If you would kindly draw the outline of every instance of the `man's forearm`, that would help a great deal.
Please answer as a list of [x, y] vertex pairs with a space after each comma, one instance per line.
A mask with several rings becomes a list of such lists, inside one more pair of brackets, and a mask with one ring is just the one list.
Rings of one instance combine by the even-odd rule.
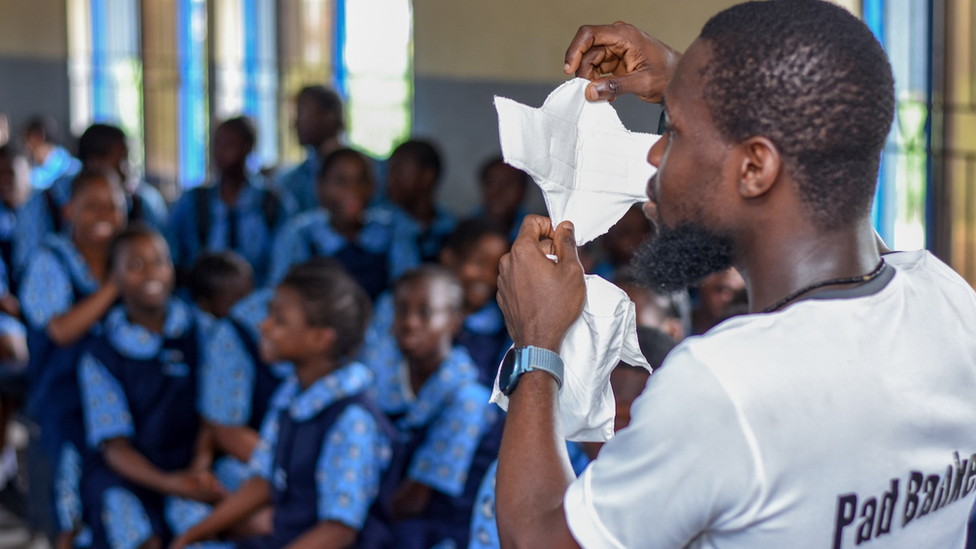
[[511, 397], [500, 453], [496, 484], [496, 514], [501, 546], [506, 549], [578, 547], [567, 527], [562, 505], [563, 497], [569, 485], [575, 478], [567, 453], [559, 422], [558, 387], [552, 376], [542, 371], [524, 374]]

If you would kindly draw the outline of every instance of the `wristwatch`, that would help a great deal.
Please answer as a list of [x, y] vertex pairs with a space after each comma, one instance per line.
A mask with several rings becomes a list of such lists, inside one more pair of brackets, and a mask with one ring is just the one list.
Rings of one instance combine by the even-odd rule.
[[562, 360], [558, 354], [548, 349], [530, 346], [519, 348], [513, 346], [506, 354], [502, 362], [499, 377], [499, 387], [504, 395], [509, 396], [515, 389], [521, 376], [528, 372], [539, 370], [547, 372], [555, 378], [559, 387], [562, 388], [564, 366]]

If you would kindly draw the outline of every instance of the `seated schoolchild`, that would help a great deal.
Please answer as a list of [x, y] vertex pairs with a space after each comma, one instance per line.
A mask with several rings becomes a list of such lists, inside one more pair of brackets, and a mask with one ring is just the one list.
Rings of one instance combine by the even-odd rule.
[[280, 195], [274, 190], [267, 188], [263, 177], [248, 173], [246, 162], [256, 143], [257, 135], [252, 123], [245, 117], [235, 117], [218, 124], [213, 139], [213, 161], [219, 173], [219, 181], [206, 184], [184, 193], [173, 207], [169, 222], [167, 236], [176, 265], [182, 277], [189, 271], [198, 255], [207, 251], [231, 250], [237, 252], [252, 266], [256, 283], [260, 286], [265, 284], [273, 241], [282, 225], [295, 213], [297, 207], [290, 195]]
[[[218, 320], [209, 334], [204, 355], [203, 382], [201, 393], [201, 406], [203, 414], [213, 427], [217, 450], [224, 455], [215, 462], [215, 471], [224, 486], [235, 491], [249, 475], [247, 464], [254, 449], [259, 441], [259, 431], [270, 405], [271, 397], [283, 381], [293, 373], [293, 366], [286, 362], [269, 364], [263, 360], [260, 350], [260, 326], [268, 316], [268, 305], [273, 295], [273, 289], [262, 288], [252, 293], [233, 306], [226, 317]], [[342, 269], [341, 265], [329, 258], [314, 258], [303, 264], [303, 271]]]
[[[17, 245], [17, 229], [19, 220], [25, 210], [24, 206], [30, 197], [31, 192], [30, 179], [30, 169], [26, 154], [12, 143], [8, 143], [0, 147], [0, 254], [5, 270], [0, 280], [6, 284], [9, 298], [0, 298], [0, 311], [19, 317], [19, 306], [16, 302], [17, 286], [18, 279], [14, 270], [15, 249]], [[18, 260], [26, 257], [26, 253], [20, 253]]]
[[[261, 324], [261, 353], [265, 362], [291, 361], [295, 373], [277, 391], [261, 431], [261, 440], [250, 459], [255, 475], [216, 508], [210, 516], [175, 541], [173, 549], [219, 536], [239, 547], [268, 548], [292, 547], [347, 548], [357, 542], [380, 488], [381, 480], [391, 457], [392, 428], [365, 393], [373, 378], [365, 365], [347, 360], [361, 343], [369, 314], [369, 301], [364, 291], [340, 269], [301, 265], [291, 270], [274, 292], [267, 319]], [[273, 531], [263, 536], [231, 539], [239, 527], [268, 505], [273, 507]]]
[[161, 546], [189, 525], [182, 522], [196, 520], [207, 511], [202, 502], [216, 503], [225, 493], [210, 471], [212, 460], [212, 436], [197, 413], [201, 335], [206, 329], [206, 317], [197, 313], [192, 306], [172, 296], [175, 272], [164, 237], [145, 227], [132, 227], [119, 236], [113, 244], [111, 274], [119, 288], [122, 303], [112, 308], [104, 319], [102, 333], [88, 341], [77, 365], [89, 451], [85, 453], [82, 480], [82, 501], [86, 522], [93, 532], [92, 548], [132, 549]]
[[[441, 263], [453, 272], [460, 281], [464, 290], [463, 322], [454, 342], [466, 349], [479, 371], [478, 382], [488, 387], [492, 384], [501, 359], [511, 343], [501, 311], [496, 302], [498, 267], [500, 259], [510, 249], [505, 231], [489, 219], [472, 219], [461, 222], [446, 240], [441, 255]], [[394, 310], [392, 292], [386, 292], [377, 299], [361, 358], [381, 376], [388, 372], [398, 375], [396, 367], [403, 360], [392, 333]], [[395, 409], [403, 404], [397, 396], [383, 400], [380, 405]]]
[[191, 270], [188, 283], [190, 294], [196, 306], [202, 311], [217, 319], [226, 318], [234, 305], [254, 291], [254, 279], [252, 267], [240, 255], [228, 250], [224, 251], [205, 253], [198, 257]]
[[318, 193], [321, 207], [297, 216], [284, 227], [274, 246], [270, 279], [273, 284], [280, 280], [291, 266], [316, 256], [336, 258], [366, 291], [373, 300], [407, 269], [416, 265], [418, 261], [416, 251], [410, 239], [394, 225], [394, 217], [388, 209], [368, 207], [375, 186], [369, 159], [361, 153], [352, 149], [344, 148], [332, 152], [323, 159], [318, 181]]
[[[130, 169], [128, 141], [126, 134], [118, 127], [105, 124], [92, 124], [78, 140], [78, 156], [84, 171], [113, 171], [118, 178], [125, 196], [127, 217], [130, 223], [141, 222], [156, 228], [162, 228], [166, 222], [167, 205], [160, 192], [150, 184], [134, 176]], [[17, 271], [27, 259], [31, 250], [50, 232], [58, 233], [63, 231], [69, 222], [62, 214], [64, 205], [69, 199], [71, 182], [76, 174], [67, 174], [55, 180], [49, 188], [35, 191], [23, 208], [23, 213], [18, 218], [16, 247], [12, 265]]]
[[514, 242], [520, 230], [522, 222], [527, 213], [523, 204], [531, 177], [523, 171], [509, 165], [500, 157], [494, 157], [487, 160], [481, 169], [479, 176], [481, 199], [481, 206], [475, 211], [475, 215], [492, 220], [506, 230], [510, 241]]
[[[468, 549], [500, 549], [495, 514], [495, 485], [497, 466], [497, 459], [491, 466], [478, 491], [474, 512], [471, 518], [471, 536]], [[611, 385], [615, 400], [616, 410], [614, 432], [619, 431], [629, 425], [633, 403], [643, 391], [650, 375], [647, 370], [621, 362], [611, 373]], [[653, 369], [660, 367], [668, 353], [674, 348], [675, 342], [666, 334], [656, 329], [645, 327], [638, 327], [638, 338], [641, 351]], [[596, 457], [603, 443], [581, 443], [567, 442], [567, 452], [575, 473], [579, 475], [590, 461]]]
[[442, 205], [437, 203], [435, 195], [441, 175], [442, 165], [440, 155], [433, 143], [420, 140], [410, 140], [399, 145], [390, 156], [388, 163], [387, 197], [393, 209], [399, 229], [409, 235], [417, 248], [421, 262], [436, 262], [444, 239], [450, 234], [456, 223], [454, 216]]
[[446, 240], [441, 255], [441, 262], [455, 273], [464, 288], [464, 321], [455, 342], [466, 348], [479, 370], [479, 383], [488, 386], [492, 385], [500, 362], [511, 343], [503, 317], [495, 299], [500, 259], [510, 248], [507, 236], [501, 226], [487, 219], [475, 219], [462, 222]]
[[72, 183], [70, 199], [64, 212], [70, 221], [70, 234], [49, 234], [28, 265], [20, 289], [20, 301], [28, 331], [29, 364], [28, 375], [30, 385], [26, 405], [28, 414], [39, 426], [40, 444], [31, 444], [31, 491], [34, 498], [53, 501], [57, 503], [56, 523], [63, 539], [70, 539], [80, 526], [82, 518], [77, 492], [78, 472], [81, 458], [77, 449], [84, 448], [84, 430], [75, 364], [82, 345], [98, 328], [101, 319], [118, 298], [118, 285], [108, 271], [111, 242], [126, 224], [124, 196], [115, 174], [108, 172], [81, 172]]
[[406, 450], [399, 455], [403, 463], [395, 464], [394, 471], [402, 471], [402, 479], [390, 500], [399, 549], [429, 548], [445, 541], [461, 548], [467, 545], [470, 518], [477, 488], [489, 464], [496, 458], [500, 432], [497, 409], [488, 402], [490, 390], [477, 382], [478, 372], [469, 355], [462, 347], [452, 345], [463, 320], [463, 289], [455, 276], [444, 267], [429, 265], [407, 272], [395, 285], [393, 330], [404, 361], [394, 367], [400, 372], [399, 383], [388, 375], [383, 383], [378, 379], [378, 397], [384, 400], [396, 394], [403, 408], [387, 411], [406, 440]]

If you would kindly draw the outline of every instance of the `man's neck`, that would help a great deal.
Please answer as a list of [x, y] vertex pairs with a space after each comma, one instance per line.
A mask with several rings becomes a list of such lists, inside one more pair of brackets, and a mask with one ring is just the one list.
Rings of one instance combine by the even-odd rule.
[[764, 230], [762, 238], [752, 239], [751, 245], [739, 250], [737, 255], [748, 260], [736, 266], [745, 279], [748, 291], [750, 312], [761, 312], [789, 295], [817, 282], [833, 279], [861, 276], [872, 272], [879, 265], [880, 257], [876, 237], [869, 220], [865, 218], [857, 223], [828, 233], [813, 231], [809, 226], [784, 228], [780, 230]]
[[247, 182], [247, 178], [243, 169], [239, 170], [234, 170], [226, 172], [221, 175], [220, 188], [220, 198], [228, 205], [233, 206], [237, 201]]

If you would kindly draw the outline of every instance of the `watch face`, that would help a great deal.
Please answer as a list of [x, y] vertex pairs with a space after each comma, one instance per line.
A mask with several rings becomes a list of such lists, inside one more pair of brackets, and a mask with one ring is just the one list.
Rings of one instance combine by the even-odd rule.
[[514, 388], [509, 386], [515, 366], [516, 351], [513, 346], [506, 354], [500, 367], [499, 383], [499, 387], [503, 394], [509, 395]]

